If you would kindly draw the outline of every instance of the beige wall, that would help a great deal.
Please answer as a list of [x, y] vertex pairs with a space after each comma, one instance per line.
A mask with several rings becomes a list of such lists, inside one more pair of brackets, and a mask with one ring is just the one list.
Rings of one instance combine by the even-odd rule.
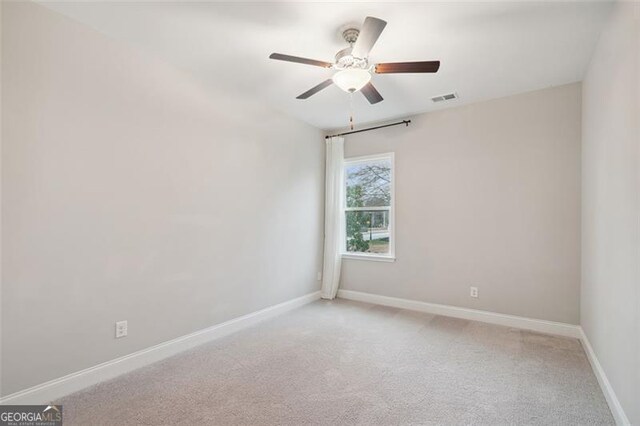
[[[580, 246], [580, 142], [581, 84], [572, 84], [495, 100], [416, 116], [409, 128], [397, 127], [347, 136], [345, 144], [345, 157], [395, 151], [396, 181], [396, 263], [386, 263], [347, 259], [343, 263], [341, 288], [384, 295], [576, 324], [579, 319]], [[469, 286], [479, 287], [479, 299], [469, 298]]]
[[640, 64], [640, 4], [618, 2], [596, 48], [583, 85], [583, 154], [582, 278], [581, 315], [582, 326], [615, 392], [632, 424], [640, 424]]
[[[4, 395], [319, 289], [316, 273], [321, 267], [324, 143], [318, 130], [254, 104], [200, 85], [185, 73], [34, 4], [4, 3], [2, 21], [2, 152], [3, 292], [2, 296], [3, 390]], [[114, 322], [128, 319], [129, 337], [114, 339]]]

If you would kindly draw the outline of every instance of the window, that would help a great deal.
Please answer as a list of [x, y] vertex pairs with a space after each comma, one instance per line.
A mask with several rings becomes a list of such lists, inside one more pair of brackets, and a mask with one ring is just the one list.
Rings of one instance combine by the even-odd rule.
[[394, 260], [394, 231], [393, 192], [394, 184], [393, 153], [346, 159], [344, 164], [345, 194], [344, 204], [345, 226], [345, 236], [343, 257], [354, 257], [375, 260]]

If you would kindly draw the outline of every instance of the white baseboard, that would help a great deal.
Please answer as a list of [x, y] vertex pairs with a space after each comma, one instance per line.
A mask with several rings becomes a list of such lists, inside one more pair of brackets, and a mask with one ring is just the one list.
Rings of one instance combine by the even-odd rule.
[[9, 395], [0, 399], [0, 405], [11, 404], [41, 404], [50, 402], [87, 387], [153, 363], [199, 345], [228, 335], [251, 326], [259, 322], [273, 317], [319, 299], [321, 295], [319, 291], [272, 306], [216, 325], [133, 353], [27, 389]]
[[338, 297], [346, 299], [393, 307], [470, 320], [529, 330], [568, 337], [576, 338], [580, 340], [617, 425], [624, 426], [631, 425], [622, 407], [598, 360], [582, 327], [575, 325], [503, 314], [491, 312], [438, 304], [378, 295], [348, 290], [338, 290]]
[[472, 309], [398, 298], [347, 290], [338, 290], [338, 297], [341, 298], [411, 310], [452, 317], [523, 329], [544, 333], [576, 338], [581, 338], [580, 327], [576, 325], [536, 319]]
[[[15, 393], [0, 399], [0, 405], [11, 404], [38, 404], [47, 403], [90, 386], [153, 363], [205, 343], [228, 335], [254, 325], [259, 322], [273, 317], [319, 299], [321, 292], [314, 292], [307, 295], [260, 310], [190, 334], [139, 351]], [[617, 424], [626, 426], [630, 423], [590, 344], [589, 340], [580, 326], [471, 309], [404, 299], [346, 290], [338, 290], [338, 297], [346, 299], [477, 321], [575, 338], [580, 339]]]
[[630, 422], [625, 413], [607, 377], [582, 327], [580, 327], [580, 339], [589, 361], [611, 411], [617, 425], [624, 426], [630, 425]]

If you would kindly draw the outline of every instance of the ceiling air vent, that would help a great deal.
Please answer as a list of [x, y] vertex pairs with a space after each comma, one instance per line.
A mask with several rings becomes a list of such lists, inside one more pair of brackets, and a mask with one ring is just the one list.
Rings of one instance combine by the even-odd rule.
[[433, 97], [431, 98], [434, 103], [437, 103], [450, 100], [457, 99], [458, 97], [457, 93], [452, 93]]

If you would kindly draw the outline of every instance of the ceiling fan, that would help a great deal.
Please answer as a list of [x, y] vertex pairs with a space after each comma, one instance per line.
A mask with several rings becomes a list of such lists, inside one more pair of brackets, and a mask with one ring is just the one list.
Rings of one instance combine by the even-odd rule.
[[277, 53], [272, 53], [269, 58], [279, 60], [317, 66], [337, 70], [335, 74], [330, 78], [298, 96], [297, 99], [306, 99], [334, 83], [344, 91], [350, 93], [361, 91], [370, 104], [376, 104], [384, 99], [370, 81], [372, 71], [378, 74], [401, 73], [434, 73], [438, 71], [441, 61], [404, 62], [369, 64], [368, 59], [369, 54], [388, 22], [374, 17], [366, 17], [361, 30], [354, 28], [348, 28], [341, 34], [350, 47], [341, 50], [336, 54], [334, 63], [310, 59]]

